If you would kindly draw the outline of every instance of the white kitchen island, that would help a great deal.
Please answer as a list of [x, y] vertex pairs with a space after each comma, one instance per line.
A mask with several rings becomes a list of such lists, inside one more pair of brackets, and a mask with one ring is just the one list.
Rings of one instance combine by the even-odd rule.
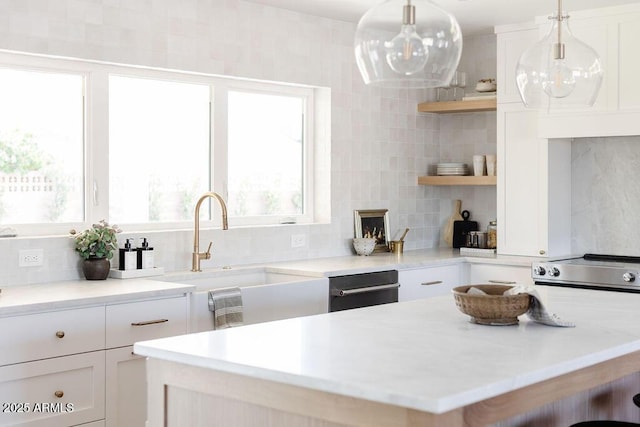
[[[194, 334], [136, 343], [135, 353], [148, 356], [149, 426], [334, 426], [345, 425], [372, 426], [472, 426], [489, 425], [548, 405], [542, 417], [545, 426], [566, 425], [592, 417], [638, 420], [640, 410], [631, 408], [631, 396], [640, 391], [636, 373], [640, 371], [640, 295], [613, 292], [543, 287], [539, 289], [552, 311], [578, 325], [574, 328], [559, 328], [541, 325], [522, 315], [518, 326], [483, 326], [470, 323], [457, 309], [451, 296], [439, 297]], [[563, 399], [564, 404], [546, 405]]]

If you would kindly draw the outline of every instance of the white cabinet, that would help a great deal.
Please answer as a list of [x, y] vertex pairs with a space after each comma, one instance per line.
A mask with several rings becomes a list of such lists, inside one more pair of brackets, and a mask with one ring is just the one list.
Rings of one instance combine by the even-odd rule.
[[133, 426], [145, 426], [146, 418], [146, 400], [147, 392], [146, 369], [146, 358], [134, 354], [132, 346], [106, 350], [106, 427]]
[[497, 146], [498, 170], [497, 193], [498, 253], [510, 255], [531, 256], [553, 256], [570, 254], [571, 206], [571, 146], [569, 140], [557, 140], [551, 141], [537, 137], [537, 127], [536, 112], [525, 108], [518, 104], [498, 104], [497, 121]]
[[145, 359], [132, 353], [134, 342], [184, 334], [187, 333], [188, 308], [186, 295], [181, 297], [141, 301], [106, 306], [106, 364], [106, 423], [107, 427], [113, 426], [144, 427], [146, 419], [146, 395], [147, 391]]
[[529, 285], [533, 284], [531, 273], [531, 268], [528, 266], [523, 266], [501, 265], [487, 264], [471, 263], [469, 266], [469, 284], [504, 284], [511, 285], [518, 284]]
[[407, 270], [400, 270], [398, 273], [398, 279], [400, 286], [398, 293], [399, 301], [406, 301], [448, 294], [452, 289], [460, 284], [460, 264]]
[[515, 82], [515, 69], [521, 53], [538, 41], [546, 31], [533, 24], [497, 27], [497, 69], [498, 83], [497, 133], [497, 201], [498, 243], [497, 250], [499, 254], [526, 256], [546, 256], [566, 255], [570, 253], [571, 207], [571, 141], [558, 139], [552, 141], [540, 137], [539, 127], [540, 119], [538, 111], [525, 108], [520, 99]]
[[0, 401], [3, 406], [0, 412], [0, 425], [10, 425], [17, 424], [30, 427], [71, 426], [103, 419], [105, 414], [104, 383], [105, 362], [103, 350], [10, 365], [0, 367]]
[[[602, 85], [594, 106], [589, 108], [569, 110], [563, 110], [551, 107], [550, 112], [540, 112], [538, 136], [548, 139], [557, 138], [621, 136], [640, 134], [640, 82], [638, 78], [640, 74], [640, 58], [637, 53], [637, 42], [640, 37], [640, 2], [632, 4], [589, 10], [571, 12], [570, 27], [576, 37], [596, 50], [601, 58], [604, 72]], [[570, 55], [569, 46], [566, 55]]]
[[137, 301], [112, 305], [103, 304], [90, 307], [38, 313], [0, 318], [0, 329], [4, 332], [0, 337], [0, 404], [11, 405], [0, 409], [0, 425], [15, 424], [27, 426], [70, 426], [89, 423], [94, 426], [107, 426], [144, 426], [146, 419], [146, 383], [145, 358], [131, 354], [133, 342], [187, 333], [188, 306], [186, 294], [179, 296]]
[[511, 26], [500, 29], [497, 38], [497, 49], [498, 57], [496, 74], [497, 90], [497, 99], [499, 103], [521, 103], [521, 99], [519, 95], [516, 83], [515, 72], [518, 61], [522, 53], [536, 42], [539, 38], [540, 31], [538, 27], [533, 24], [526, 26]]

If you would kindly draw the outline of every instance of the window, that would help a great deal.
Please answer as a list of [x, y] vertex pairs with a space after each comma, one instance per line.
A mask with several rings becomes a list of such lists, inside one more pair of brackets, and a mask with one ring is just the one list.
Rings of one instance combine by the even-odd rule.
[[294, 221], [305, 214], [308, 209], [305, 205], [305, 173], [306, 167], [305, 154], [305, 110], [307, 106], [307, 98], [302, 96], [242, 91], [228, 91], [228, 189], [229, 215], [233, 218], [252, 218], [252, 222], [281, 222]]
[[[206, 191], [216, 191], [227, 201], [230, 226], [314, 222], [314, 162], [313, 129], [318, 89], [275, 83], [248, 81], [223, 77], [0, 52], [0, 119], [0, 225], [16, 227], [20, 235], [57, 234], [104, 219], [129, 230], [156, 230], [192, 227], [195, 202]], [[212, 219], [208, 203], [201, 208], [202, 220]], [[326, 92], [320, 91], [318, 99], [326, 100]], [[323, 148], [323, 165], [329, 164]], [[319, 218], [328, 218], [325, 207]], [[323, 166], [322, 179], [329, 179]], [[325, 126], [329, 115], [324, 111]]]
[[209, 188], [210, 174], [209, 136], [210, 122], [210, 89], [208, 85], [150, 79], [135, 78], [111, 75], [109, 79], [109, 217], [111, 222], [119, 224], [126, 223], [175, 222], [192, 220], [192, 213], [198, 196]]
[[33, 71], [22, 69], [0, 69], [0, 160], [0, 224], [32, 224], [82, 221], [84, 217], [83, 146], [84, 142], [83, 103], [84, 77], [78, 74]]

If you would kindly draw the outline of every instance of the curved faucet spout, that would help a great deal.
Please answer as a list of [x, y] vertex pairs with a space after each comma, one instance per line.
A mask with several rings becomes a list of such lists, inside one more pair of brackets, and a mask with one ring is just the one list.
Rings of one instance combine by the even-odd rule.
[[201, 272], [200, 263], [201, 259], [210, 259], [211, 255], [210, 251], [212, 243], [210, 243], [206, 252], [202, 253], [199, 252], [200, 217], [200, 208], [204, 200], [208, 198], [212, 198], [218, 201], [220, 205], [222, 214], [222, 230], [228, 230], [228, 222], [227, 209], [225, 201], [218, 193], [212, 192], [205, 192], [199, 199], [196, 204], [195, 210], [194, 231], [194, 249], [192, 255], [192, 271], [197, 272]]

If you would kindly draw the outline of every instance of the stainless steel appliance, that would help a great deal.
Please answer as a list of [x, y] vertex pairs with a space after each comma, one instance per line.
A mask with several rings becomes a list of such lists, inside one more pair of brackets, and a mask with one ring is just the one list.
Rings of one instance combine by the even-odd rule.
[[395, 270], [386, 271], [329, 277], [329, 311], [331, 312], [376, 305], [394, 302], [398, 302], [398, 289], [400, 285], [398, 282], [398, 272]]
[[543, 285], [572, 287], [640, 293], [640, 257], [593, 254], [586, 254], [581, 257], [545, 261], [532, 264], [532, 278], [536, 285]]

